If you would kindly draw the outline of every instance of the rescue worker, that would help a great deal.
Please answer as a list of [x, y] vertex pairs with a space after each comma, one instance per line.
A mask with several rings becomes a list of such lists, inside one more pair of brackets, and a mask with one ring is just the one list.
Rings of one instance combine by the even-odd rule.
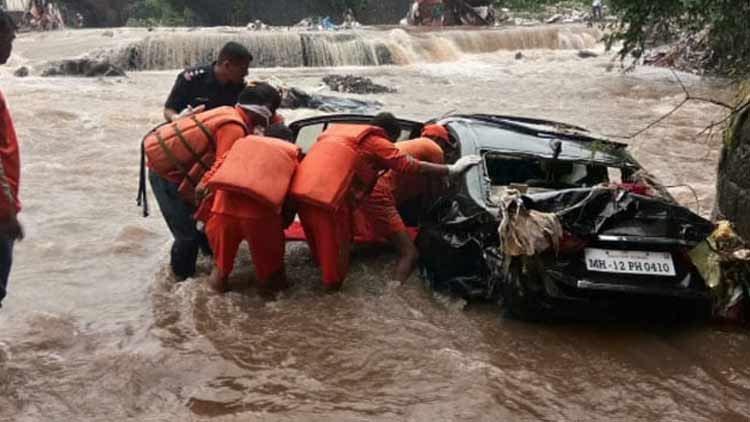
[[245, 78], [248, 73], [249, 66], [253, 59], [251, 53], [241, 44], [234, 42], [227, 42], [220, 51], [217, 60], [211, 64], [187, 69], [178, 76], [166, 102], [164, 112], [164, 116], [167, 122], [183, 117], [222, 106], [234, 106], [237, 102], [239, 95], [245, 87]]
[[212, 290], [222, 293], [228, 290], [227, 280], [232, 271], [238, 249], [243, 240], [248, 243], [260, 289], [266, 291], [274, 291], [287, 287], [284, 265], [285, 242], [284, 228], [290, 225], [294, 218], [294, 212], [282, 212], [291, 180], [301, 155], [300, 148], [290, 142], [294, 138], [290, 129], [282, 124], [277, 124], [268, 128], [263, 137], [251, 136], [238, 140], [227, 154], [216, 162], [210, 171], [205, 175], [200, 188], [214, 191], [211, 208], [211, 213], [206, 226], [206, 233], [215, 255], [215, 263], [209, 283]]
[[350, 247], [352, 236], [352, 210], [374, 187], [381, 172], [389, 170], [399, 173], [420, 174], [430, 177], [456, 176], [462, 174], [480, 162], [480, 156], [464, 156], [451, 166], [420, 161], [400, 152], [393, 143], [400, 135], [401, 129], [395, 117], [389, 113], [381, 113], [373, 118], [369, 125], [333, 124], [321, 135], [301, 164], [293, 180], [290, 194], [297, 203], [299, 216], [314, 258], [321, 267], [324, 286], [328, 291], [340, 289], [348, 270]]
[[[206, 171], [210, 169], [216, 158], [222, 156], [230, 150], [235, 141], [249, 134], [261, 134], [274, 118], [276, 105], [280, 103], [280, 96], [276, 89], [266, 83], [258, 83], [243, 90], [235, 107], [221, 107], [177, 120], [154, 130], [144, 140], [143, 148], [148, 162], [148, 177], [163, 216], [175, 240], [171, 249], [170, 266], [179, 281], [194, 275], [198, 249], [205, 245], [210, 252], [205, 235], [196, 228], [196, 222], [193, 216], [198, 201], [195, 195], [195, 189]], [[142, 182], [139, 200], [145, 196], [145, 187]]]
[[[438, 191], [442, 181], [418, 175], [390, 172], [381, 177], [370, 195], [362, 203], [358, 211], [357, 221], [365, 221], [375, 238], [387, 240], [399, 252], [399, 260], [395, 270], [394, 279], [402, 283], [406, 281], [416, 266], [418, 251], [407, 231], [406, 227], [397, 207], [421, 197], [434, 197]], [[442, 125], [432, 124], [424, 127], [420, 138], [397, 143], [396, 147], [402, 152], [419, 161], [440, 164], [444, 163], [444, 151], [451, 147], [449, 133]]]
[[[14, 241], [23, 239], [24, 233], [23, 228], [18, 220], [17, 215], [21, 209], [19, 198], [20, 159], [19, 148], [14, 126], [4, 95], [0, 91], [0, 244], [0, 307], [6, 294], [10, 270], [12, 263]], [[6, 64], [11, 54], [13, 41], [15, 38], [16, 26], [9, 14], [0, 8], [0, 64]]]

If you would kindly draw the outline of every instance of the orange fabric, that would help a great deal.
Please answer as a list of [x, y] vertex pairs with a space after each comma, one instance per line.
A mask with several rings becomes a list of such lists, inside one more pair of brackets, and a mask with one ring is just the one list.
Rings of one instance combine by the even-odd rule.
[[[383, 183], [389, 183], [390, 187], [397, 205], [399, 206], [405, 202], [423, 195], [429, 195], [435, 191], [435, 184], [440, 182], [440, 178], [432, 178], [419, 174], [411, 174], [391, 172], [385, 176]], [[436, 143], [430, 139], [426, 138], [419, 138], [412, 140], [397, 143], [396, 146], [402, 153], [407, 154], [417, 160], [437, 164], [444, 164], [444, 154], [442, 148]]]
[[397, 233], [406, 231], [406, 226], [401, 217], [398, 211], [396, 202], [391, 191], [390, 185], [386, 183], [381, 179], [371, 193], [361, 204], [355, 213], [355, 221], [360, 219], [366, 222], [366, 225], [355, 225], [355, 233], [362, 234], [359, 230], [371, 230], [375, 238], [387, 238], [392, 235]]
[[351, 185], [360, 157], [358, 153], [359, 146], [366, 139], [373, 135], [385, 135], [384, 130], [372, 126], [360, 125], [333, 124], [324, 132], [320, 136], [300, 165], [292, 183], [290, 190], [291, 195], [299, 201], [314, 204], [329, 209], [336, 209], [342, 204]]
[[[372, 192], [360, 205], [355, 214], [355, 222], [361, 222], [354, 227], [355, 236], [365, 237], [386, 238], [394, 234], [406, 231], [406, 227], [398, 211], [398, 207], [408, 201], [424, 195], [430, 195], [436, 190], [431, 186], [435, 183], [435, 179], [419, 174], [409, 174], [390, 172], [378, 180]], [[417, 160], [440, 164], [444, 161], [442, 149], [432, 140], [425, 138], [419, 138], [414, 140], [400, 142], [395, 145], [402, 153], [407, 154]]]
[[21, 203], [19, 199], [20, 171], [20, 155], [18, 142], [14, 126], [4, 95], [0, 91], [0, 159], [2, 163], [2, 174], [0, 174], [0, 219], [4, 219], [13, 214], [20, 212], [21, 208]]
[[410, 156], [401, 152], [396, 145], [384, 137], [378, 136], [369, 136], [360, 144], [359, 153], [359, 158], [355, 172], [355, 177], [358, 183], [355, 186], [356, 192], [354, 196], [366, 196], [375, 184], [380, 173], [385, 170], [391, 170], [398, 173], [409, 174], [419, 173], [421, 163]]
[[351, 229], [351, 209], [346, 203], [336, 211], [327, 210], [310, 204], [300, 203], [298, 209], [298, 214], [306, 236], [312, 255], [321, 268], [324, 285], [333, 286], [343, 282], [349, 270], [352, 234]]
[[445, 141], [446, 142], [450, 142], [450, 137], [449, 133], [445, 127], [441, 125], [437, 124], [430, 124], [424, 126], [421, 134], [424, 137], [435, 137]]
[[[217, 131], [225, 125], [237, 126], [244, 133], [247, 129], [244, 116], [237, 109], [230, 107], [219, 107], [196, 115], [183, 118], [157, 128], [144, 139], [144, 147], [148, 162], [148, 167], [155, 171], [161, 176], [170, 181], [179, 182], [186, 176], [175, 164], [159, 141], [160, 136], [169, 151], [184, 170], [189, 170], [201, 160], [207, 160], [211, 163], [203, 163], [211, 166], [218, 147], [203, 131], [196, 122], [200, 122], [215, 138], [218, 136]], [[184, 145], [178, 134], [178, 130], [182, 133], [190, 148]]]
[[296, 145], [278, 139], [255, 136], [250, 135], [237, 141], [229, 152], [222, 158], [222, 162], [205, 184], [210, 188], [230, 191], [245, 195], [273, 209], [279, 214], [286, 198], [292, 178], [296, 170], [301, 150]]
[[284, 260], [285, 244], [281, 216], [271, 213], [269, 218], [255, 219], [241, 218], [220, 214], [212, 214], [206, 226], [206, 234], [215, 256], [215, 262], [223, 277], [229, 276], [234, 267], [234, 261], [240, 245], [243, 240], [248, 242], [256, 276], [261, 281], [266, 281], [284, 268]]

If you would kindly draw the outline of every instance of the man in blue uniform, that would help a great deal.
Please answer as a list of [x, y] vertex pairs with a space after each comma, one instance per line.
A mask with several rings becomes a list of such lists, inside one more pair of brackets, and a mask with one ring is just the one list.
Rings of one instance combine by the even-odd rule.
[[247, 75], [249, 66], [253, 58], [250, 52], [243, 46], [235, 42], [229, 42], [220, 51], [217, 61], [211, 64], [187, 69], [179, 75], [165, 104], [164, 115], [165, 119], [170, 122], [178, 118], [202, 111], [222, 106], [234, 106], [237, 102], [238, 96], [245, 86], [244, 79]]

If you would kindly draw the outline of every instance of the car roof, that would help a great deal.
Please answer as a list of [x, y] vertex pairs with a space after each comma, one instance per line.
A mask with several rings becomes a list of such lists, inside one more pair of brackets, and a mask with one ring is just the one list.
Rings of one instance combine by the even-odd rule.
[[438, 122], [446, 126], [460, 140], [462, 147], [473, 147], [474, 151], [461, 151], [465, 153], [476, 153], [480, 151], [488, 151], [545, 158], [555, 158], [555, 144], [560, 144], [559, 160], [590, 161], [617, 167], [640, 167], [627, 151], [627, 145], [597, 137], [581, 127], [553, 121], [521, 117], [480, 114], [454, 115], [441, 118]]
[[[563, 145], [557, 159], [576, 161], [591, 161], [615, 167], [640, 167], [627, 151], [627, 145], [597, 137], [581, 127], [564, 123], [541, 119], [523, 117], [486, 114], [455, 114], [427, 121], [445, 125], [462, 146], [462, 155], [487, 151], [547, 158], [554, 158], [554, 142], [558, 141]], [[317, 123], [368, 123], [374, 116], [362, 114], [332, 114], [313, 117], [293, 122], [290, 127], [296, 134], [302, 126]], [[412, 131], [416, 137], [424, 123], [406, 119], [398, 119], [399, 125]]]

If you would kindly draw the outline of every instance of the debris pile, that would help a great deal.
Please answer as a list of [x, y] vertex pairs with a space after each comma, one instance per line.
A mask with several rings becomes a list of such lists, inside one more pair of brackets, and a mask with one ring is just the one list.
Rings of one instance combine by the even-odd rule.
[[309, 93], [301, 89], [293, 87], [283, 87], [279, 90], [282, 92], [282, 99], [281, 108], [293, 109], [304, 108], [315, 109], [327, 112], [342, 112], [366, 114], [375, 112], [382, 107], [382, 103], [376, 101], [345, 98], [323, 95]]
[[714, 300], [713, 311], [715, 317], [723, 320], [746, 323], [750, 322], [750, 245], [736, 234], [730, 222], [725, 220], [718, 223], [717, 227], [711, 235], [692, 250], [689, 255], [691, 259], [712, 292]]
[[323, 82], [332, 90], [337, 92], [361, 94], [365, 94], [394, 93], [398, 91], [395, 89], [374, 83], [371, 79], [364, 77], [349, 75], [330, 75], [323, 78]]
[[706, 69], [710, 68], [714, 60], [713, 50], [708, 46], [707, 37], [707, 31], [703, 31], [695, 35], [685, 35], [671, 45], [664, 46], [654, 49], [647, 53], [643, 59], [643, 64], [661, 67], [666, 67], [697, 74], [702, 74]]

